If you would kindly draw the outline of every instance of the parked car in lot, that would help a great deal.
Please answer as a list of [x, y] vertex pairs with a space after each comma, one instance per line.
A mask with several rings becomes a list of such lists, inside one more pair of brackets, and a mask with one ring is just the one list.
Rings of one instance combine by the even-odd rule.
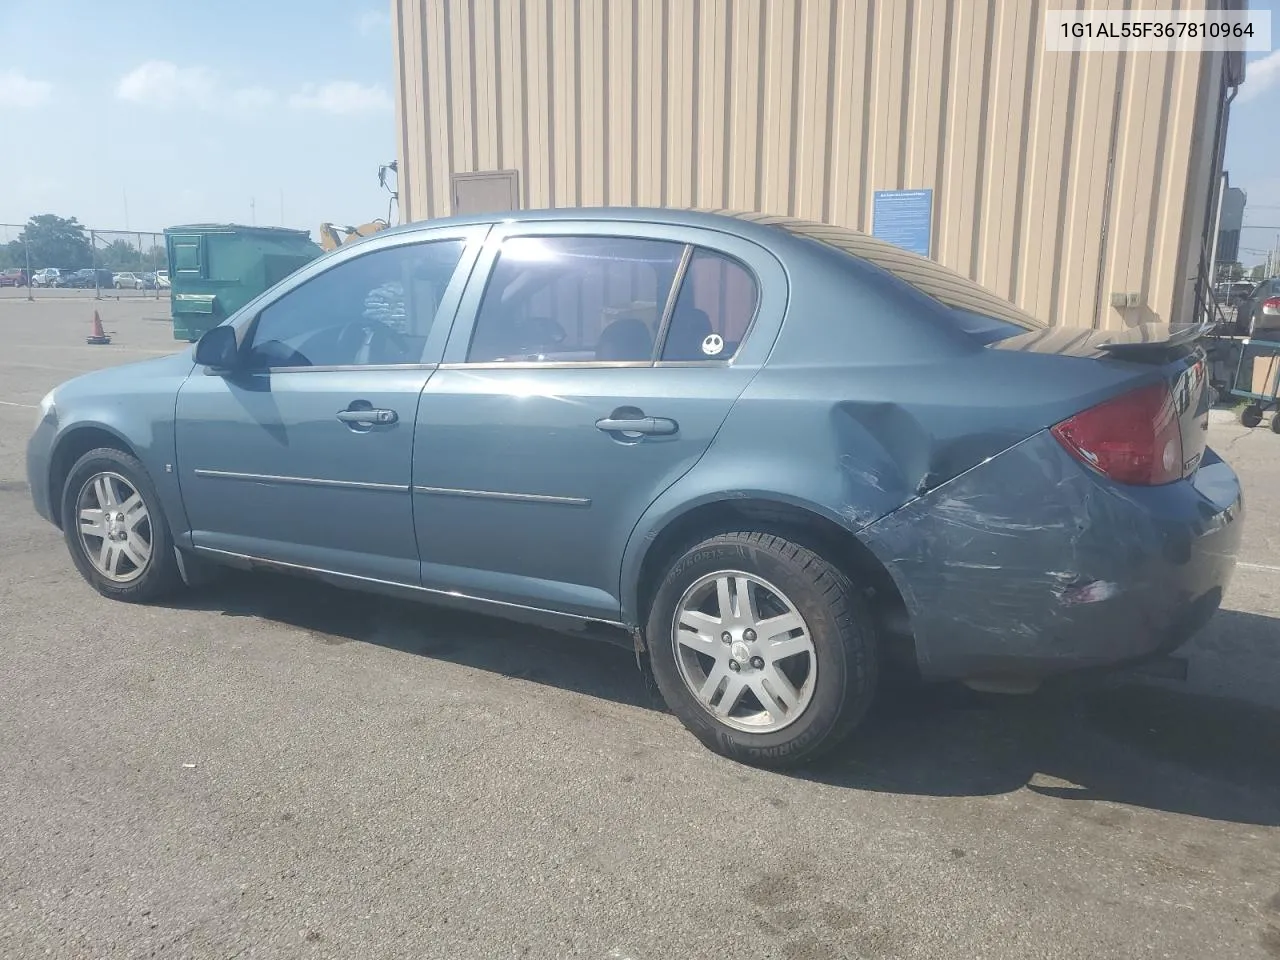
[[34, 287], [52, 287], [56, 285], [60, 272], [59, 268], [43, 268], [33, 272], [31, 285]]
[[171, 287], [170, 279], [167, 271], [156, 271], [155, 278], [157, 287], [161, 289], [170, 289]]
[[157, 285], [156, 274], [152, 272], [146, 272], [138, 275], [142, 289], [155, 289]]
[[55, 286], [62, 288], [73, 288], [89, 286], [93, 286], [93, 271], [89, 269], [81, 269], [62, 273], [55, 279]]
[[82, 270], [63, 272], [55, 279], [54, 285], [60, 288], [68, 288], [75, 287], [81, 284], [84, 279], [91, 279], [91, 275], [90, 271]]
[[1254, 338], [1272, 341], [1280, 341], [1280, 277], [1274, 277], [1259, 282], [1248, 299], [1239, 307], [1238, 324], [1242, 333]]
[[1253, 282], [1244, 280], [1218, 283], [1214, 289], [1214, 295], [1217, 302], [1221, 305], [1233, 308], [1237, 307], [1249, 298], [1255, 286]]
[[138, 275], [132, 272], [121, 272], [113, 275], [113, 286], [117, 289], [140, 289], [144, 286], [142, 278]]
[[1214, 286], [1213, 295], [1217, 307], [1220, 323], [1220, 330], [1225, 334], [1247, 335], [1247, 325], [1242, 319], [1241, 309], [1249, 299], [1254, 289], [1254, 283], [1245, 279], [1219, 283]]
[[109, 270], [103, 269], [84, 268], [70, 273], [64, 273], [59, 276], [55, 285], [59, 287], [74, 288], [91, 288], [108, 289], [114, 287], [114, 276]]
[[615, 638], [644, 654], [673, 713], [710, 748], [747, 762], [785, 767], [833, 749], [865, 715], [884, 665], [903, 661], [929, 680], [960, 680], [988, 690], [1020, 690], [1061, 672], [1138, 660], [1178, 647], [1214, 613], [1233, 569], [1243, 511], [1236, 474], [1206, 443], [1208, 396], [1201, 330], [1149, 326], [1126, 332], [1055, 330], [941, 265], [848, 230], [780, 217], [631, 209], [515, 212], [392, 229], [318, 259], [260, 295], [182, 354], [100, 371], [67, 382], [45, 397], [26, 463], [35, 509], [62, 528], [75, 566], [96, 590], [117, 600], [150, 601], [219, 564], [293, 571], [338, 585], [460, 606]]
[[0, 287], [15, 287], [27, 285], [27, 277], [26, 270], [22, 268], [10, 268], [0, 271]]

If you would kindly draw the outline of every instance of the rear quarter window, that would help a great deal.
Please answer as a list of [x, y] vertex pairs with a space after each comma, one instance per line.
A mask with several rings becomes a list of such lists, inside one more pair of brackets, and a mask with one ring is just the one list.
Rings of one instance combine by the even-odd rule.
[[674, 306], [661, 355], [663, 361], [685, 362], [727, 360], [734, 356], [748, 333], [757, 311], [759, 292], [755, 277], [744, 265], [724, 255], [702, 248], [695, 248]]

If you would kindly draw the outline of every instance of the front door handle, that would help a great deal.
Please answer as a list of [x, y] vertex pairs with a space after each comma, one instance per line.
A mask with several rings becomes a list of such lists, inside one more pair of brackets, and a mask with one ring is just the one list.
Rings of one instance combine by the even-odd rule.
[[610, 417], [597, 420], [595, 424], [597, 428], [605, 432], [612, 432], [661, 436], [675, 434], [678, 430], [678, 425], [673, 419], [657, 417], [643, 417], [619, 419]]
[[338, 420], [347, 424], [372, 425], [384, 425], [393, 424], [398, 421], [398, 415], [395, 410], [380, 408], [369, 408], [367, 409], [346, 409], [338, 411], [336, 415]]

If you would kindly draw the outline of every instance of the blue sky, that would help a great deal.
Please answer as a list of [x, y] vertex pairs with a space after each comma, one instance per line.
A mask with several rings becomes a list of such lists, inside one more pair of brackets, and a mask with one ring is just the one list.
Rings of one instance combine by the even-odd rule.
[[[1244, 220], [1246, 226], [1280, 227], [1280, 49], [1274, 49], [1268, 54], [1250, 54], [1246, 64], [1246, 80], [1231, 108], [1226, 156], [1226, 166], [1232, 185], [1243, 188], [1248, 196]], [[1275, 246], [1280, 229], [1244, 229], [1241, 240], [1241, 261], [1247, 265], [1263, 262], [1267, 249]], [[1280, 0], [1250, 0], [1250, 9], [1270, 10], [1272, 15], [1272, 46], [1280, 46]]]
[[[54, 212], [99, 228], [159, 229], [183, 221], [228, 220], [274, 224], [283, 223], [313, 230], [320, 222], [361, 223], [387, 213], [387, 195], [376, 185], [377, 166], [395, 157], [392, 49], [388, 0], [218, 0], [204, 3], [167, 0], [0, 0], [0, 222], [19, 223], [36, 213]], [[1248, 79], [1232, 109], [1226, 164], [1233, 184], [1248, 191], [1245, 224], [1280, 225], [1280, 51], [1250, 55]], [[1262, 251], [1275, 242], [1275, 230], [1246, 230], [1241, 247]], [[1252, 7], [1273, 11], [1274, 44], [1280, 37], [1280, 0], [1253, 0]], [[1248, 263], [1263, 255], [1243, 254]]]
[[222, 220], [280, 224], [282, 196], [285, 224], [314, 229], [321, 220], [357, 224], [387, 214], [387, 195], [377, 184], [377, 166], [396, 157], [390, 5], [386, 0], [219, 0], [212, 2], [139, 0], [0, 0], [0, 222], [21, 222], [34, 213], [53, 212], [102, 228], [126, 228], [135, 230], [159, 229], [185, 221]]

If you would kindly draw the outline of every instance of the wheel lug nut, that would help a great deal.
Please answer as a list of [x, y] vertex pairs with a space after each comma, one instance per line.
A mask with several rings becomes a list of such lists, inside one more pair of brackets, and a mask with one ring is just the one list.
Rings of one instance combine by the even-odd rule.
[[727, 631], [721, 633], [721, 639], [723, 643], [728, 644], [732, 643], [732, 638], [731, 634]]
[[735, 660], [731, 659], [729, 662], [729, 669], [734, 672], [738, 672], [741, 668], [739, 663]]
[[755, 669], [762, 669], [764, 665], [763, 659], [759, 656], [753, 656], [750, 660], [750, 665]]
[[746, 642], [754, 642], [757, 638], [756, 632], [752, 629], [749, 628], [744, 631], [743, 637]]

